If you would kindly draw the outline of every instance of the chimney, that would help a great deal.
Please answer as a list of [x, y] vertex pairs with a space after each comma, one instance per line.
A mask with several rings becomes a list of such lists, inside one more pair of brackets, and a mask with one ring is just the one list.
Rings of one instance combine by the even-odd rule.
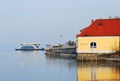
[[92, 23], [95, 21], [92, 19], [91, 22]]

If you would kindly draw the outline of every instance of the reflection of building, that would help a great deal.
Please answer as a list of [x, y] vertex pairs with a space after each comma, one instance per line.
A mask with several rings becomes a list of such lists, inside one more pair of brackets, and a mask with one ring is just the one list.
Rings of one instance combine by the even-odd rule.
[[[76, 60], [75, 59], [71, 59], [68, 57], [61, 56], [51, 55], [47, 54], [45, 58], [46, 58], [46, 62], [48, 62], [48, 64], [53, 64], [53, 66], [56, 65], [60, 66], [58, 65], [62, 66], [60, 65], [70, 66], [70, 68], [73, 67], [77, 68], [76, 67]], [[62, 61], [63, 61], [63, 62], [62, 63]]]
[[81, 33], [77, 35], [77, 52], [79, 57], [80, 55], [87, 56], [84, 54], [90, 54], [88, 55], [95, 53], [93, 54], [97, 53], [97, 55], [100, 54], [107, 53], [105, 54], [110, 53], [114, 53], [119, 50], [120, 50], [120, 18], [116, 18], [118, 19], [98, 19], [93, 22], [92, 23], [91, 25], [82, 30], [81, 29]]
[[97, 81], [95, 80], [100, 81], [114, 81], [112, 80], [117, 81], [119, 81], [120, 79], [120, 71], [119, 67], [115, 66], [117, 67], [109, 66], [104, 66], [100, 65], [102, 66], [98, 65], [91, 65], [87, 64], [82, 66], [82, 62], [79, 66], [78, 64], [77, 70], [78, 76], [78, 81]]

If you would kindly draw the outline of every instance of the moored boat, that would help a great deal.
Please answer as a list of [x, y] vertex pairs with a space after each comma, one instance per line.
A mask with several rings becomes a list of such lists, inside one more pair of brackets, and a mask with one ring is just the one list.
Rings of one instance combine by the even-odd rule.
[[20, 46], [14, 50], [44, 50], [44, 48], [41, 48], [40, 44], [38, 43], [23, 43], [21, 44], [20, 45]]

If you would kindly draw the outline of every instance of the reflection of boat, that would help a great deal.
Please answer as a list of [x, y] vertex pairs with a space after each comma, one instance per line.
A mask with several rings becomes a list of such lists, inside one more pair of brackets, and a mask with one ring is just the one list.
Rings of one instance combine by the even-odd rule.
[[22, 43], [24, 44], [20, 44], [20, 46], [14, 50], [44, 50], [44, 48], [41, 48], [39, 43]]

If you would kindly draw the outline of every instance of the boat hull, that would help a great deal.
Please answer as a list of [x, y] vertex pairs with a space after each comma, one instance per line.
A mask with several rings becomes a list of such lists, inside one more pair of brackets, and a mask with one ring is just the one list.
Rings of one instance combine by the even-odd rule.
[[41, 49], [14, 49], [17, 51], [29, 51], [40, 50], [44, 50], [44, 48], [39, 48]]

